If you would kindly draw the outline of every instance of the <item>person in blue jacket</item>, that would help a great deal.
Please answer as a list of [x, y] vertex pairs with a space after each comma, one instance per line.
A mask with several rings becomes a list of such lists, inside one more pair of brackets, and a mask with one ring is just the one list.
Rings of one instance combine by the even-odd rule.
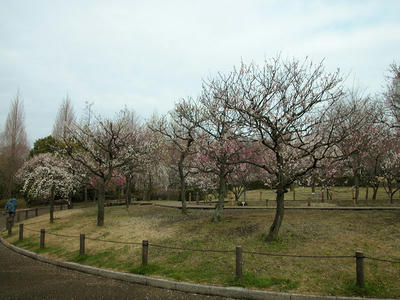
[[13, 197], [7, 201], [5, 208], [9, 215], [9, 217], [14, 217], [16, 212], [17, 204], [17, 200]]

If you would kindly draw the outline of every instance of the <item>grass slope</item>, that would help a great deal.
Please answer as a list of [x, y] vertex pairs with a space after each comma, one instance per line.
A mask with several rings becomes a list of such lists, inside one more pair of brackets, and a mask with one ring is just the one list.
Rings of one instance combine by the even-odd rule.
[[[377, 297], [400, 297], [400, 264], [387, 263], [370, 260], [365, 260], [366, 288], [358, 289], [355, 285], [355, 258], [329, 259], [290, 258], [244, 254], [244, 279], [239, 282], [235, 280], [235, 246], [241, 245], [244, 251], [266, 252], [277, 254], [320, 255], [354, 255], [356, 250], [362, 250], [366, 256], [390, 259], [400, 259], [400, 212], [376, 211], [287, 211], [278, 241], [268, 244], [263, 241], [263, 237], [272, 221], [274, 211], [244, 211], [224, 212], [223, 220], [218, 223], [210, 222], [212, 211], [191, 211], [189, 215], [185, 216], [175, 209], [148, 206], [134, 207], [128, 209], [121, 207], [106, 208], [105, 226], [100, 228], [96, 226], [96, 208], [81, 209], [56, 212], [55, 224], [48, 224], [48, 215], [24, 221], [26, 229], [24, 241], [18, 242], [18, 231], [7, 239], [18, 246], [53, 257], [110, 269], [201, 283], [221, 285], [232, 285], [263, 289], [301, 293], [344, 295], [361, 295]], [[149, 264], [145, 267], [141, 266], [141, 245], [129, 245], [86, 240], [86, 255], [79, 257], [79, 233], [85, 233], [87, 237], [108, 240], [140, 242], [145, 239], [150, 241], [149, 256]], [[212, 249], [233, 251], [228, 253], [210, 253], [174, 250], [155, 247], [150, 244], [196, 249]], [[46, 249], [39, 249], [39, 228], [46, 228], [46, 232], [76, 237], [70, 238], [46, 234]]]

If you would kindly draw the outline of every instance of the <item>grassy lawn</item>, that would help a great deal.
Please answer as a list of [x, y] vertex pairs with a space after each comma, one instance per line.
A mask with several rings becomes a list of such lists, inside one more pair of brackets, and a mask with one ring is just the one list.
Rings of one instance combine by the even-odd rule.
[[[263, 236], [272, 222], [274, 211], [225, 211], [221, 223], [210, 223], [212, 211], [193, 210], [185, 217], [176, 209], [147, 206], [134, 206], [128, 210], [123, 207], [106, 207], [105, 226], [101, 228], [96, 226], [97, 210], [93, 208], [57, 211], [54, 224], [49, 224], [47, 215], [24, 221], [25, 227], [33, 231], [24, 230], [25, 240], [19, 243], [17, 226], [12, 236], [6, 239], [18, 246], [56, 258], [63, 259], [105, 268], [199, 283], [242, 286], [251, 288], [329, 295], [362, 295], [374, 297], [400, 297], [400, 264], [381, 262], [365, 259], [365, 269], [366, 287], [358, 290], [355, 285], [355, 258], [329, 259], [289, 258], [244, 254], [244, 279], [239, 282], [235, 280], [235, 247], [241, 245], [244, 251], [265, 252], [279, 254], [314, 255], [354, 255], [356, 250], [362, 250], [366, 256], [400, 260], [400, 211], [286, 211], [279, 240], [268, 244], [263, 241]], [[87, 237], [100, 239], [133, 242], [140, 242], [145, 239], [150, 241], [149, 256], [149, 264], [145, 267], [141, 267], [141, 246], [111, 243], [87, 240], [85, 256], [79, 257], [79, 233], [85, 233]], [[232, 250], [228, 253], [217, 253], [170, 250], [153, 246], [150, 244], [196, 249]], [[46, 232], [75, 236], [70, 238], [46, 234], [46, 249], [39, 249], [39, 229], [46, 228]]]
[[[326, 191], [324, 197], [324, 203], [321, 203], [321, 189], [317, 186], [313, 195], [311, 187], [296, 187], [294, 192], [289, 190], [285, 195], [286, 206], [305, 206], [309, 200], [312, 206], [353, 206], [353, 191], [351, 187], [331, 187], [330, 192], [332, 196], [332, 200], [327, 200]], [[251, 190], [246, 192], [246, 196], [242, 195], [239, 201], [245, 201], [251, 206], [265, 206], [267, 199], [269, 207], [275, 205], [276, 193], [274, 190]], [[364, 187], [360, 187], [359, 196], [359, 206], [386, 206], [390, 205], [389, 197], [382, 186], [378, 190], [376, 200], [372, 200], [372, 196], [373, 192], [372, 188], [368, 188], [368, 200], [366, 200], [366, 193], [367, 189]], [[400, 205], [400, 192], [397, 192], [394, 197], [394, 201], [393, 205], [398, 206]], [[228, 205], [230, 205], [234, 198], [232, 193], [230, 192], [228, 196]]]

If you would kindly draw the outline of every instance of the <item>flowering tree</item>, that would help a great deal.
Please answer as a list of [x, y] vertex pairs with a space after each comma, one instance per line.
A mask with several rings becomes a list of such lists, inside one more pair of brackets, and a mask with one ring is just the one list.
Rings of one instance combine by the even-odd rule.
[[191, 160], [187, 158], [193, 153], [194, 149], [193, 145], [195, 141], [197, 125], [198, 123], [198, 111], [195, 105], [191, 99], [188, 100], [182, 100], [176, 104], [174, 109], [169, 113], [168, 117], [164, 116], [160, 118], [153, 118], [148, 124], [149, 128], [153, 131], [162, 135], [166, 140], [166, 144], [170, 149], [171, 156], [170, 159], [170, 167], [179, 175], [180, 199], [182, 203], [182, 213], [187, 214], [186, 203], [186, 179], [189, 174]]
[[18, 172], [18, 177], [23, 183], [22, 191], [27, 196], [35, 198], [43, 198], [50, 201], [50, 222], [53, 223], [54, 218], [53, 214], [54, 210], [54, 198], [56, 194], [66, 198], [75, 193], [77, 189], [80, 185], [79, 174], [75, 174], [73, 166], [70, 161], [50, 153], [44, 153], [36, 155], [25, 163], [22, 168]]
[[227, 179], [228, 184], [228, 188], [233, 194], [235, 198], [235, 202], [238, 203], [240, 197], [248, 188], [251, 183], [252, 182], [261, 178], [264, 176], [261, 171], [261, 169], [251, 164], [247, 163], [241, 163], [234, 165], [233, 170], [228, 176]]
[[391, 203], [393, 203], [393, 197], [396, 192], [400, 189], [400, 143], [397, 139], [392, 139], [391, 141], [386, 143], [386, 151], [381, 166], [381, 175], [384, 179], [384, 186], [385, 190], [389, 197]]
[[380, 134], [382, 134], [382, 128], [378, 123], [383, 113], [382, 108], [378, 103], [367, 97], [363, 97], [358, 93], [353, 91], [349, 93], [350, 97], [340, 105], [340, 109], [346, 117], [343, 118], [343, 122], [339, 125], [337, 130], [348, 132], [348, 134], [338, 145], [344, 159], [343, 167], [350, 170], [354, 179], [355, 195], [355, 201], [357, 204], [359, 197], [359, 190], [360, 182], [365, 172], [369, 167], [370, 162], [367, 158], [371, 148], [376, 142], [380, 140]]
[[341, 116], [331, 112], [330, 108], [342, 98], [344, 93], [341, 84], [342, 80], [337, 72], [331, 74], [325, 72], [322, 63], [315, 65], [307, 60], [300, 62], [296, 60], [284, 61], [278, 57], [260, 68], [254, 64], [247, 65], [243, 64], [239, 69], [210, 81], [208, 85], [219, 93], [213, 93], [239, 116], [237, 120], [245, 130], [242, 131], [259, 144], [263, 151], [253, 163], [266, 171], [267, 176], [277, 191], [277, 207], [274, 220], [266, 237], [267, 241], [276, 240], [284, 215], [284, 196], [291, 184], [311, 171], [318, 167], [319, 162], [327, 156], [331, 148], [335, 147], [336, 143], [343, 138], [344, 133], [338, 133], [335, 129], [341, 121]]
[[116, 119], [103, 119], [98, 116], [94, 122], [81, 125], [74, 123], [73, 126], [68, 128], [68, 138], [63, 140], [65, 145], [63, 152], [71, 158], [72, 160], [81, 165], [98, 180], [98, 209], [97, 226], [104, 226], [104, 210], [105, 188], [113, 176], [115, 170], [127, 164], [130, 158], [129, 141], [132, 135], [128, 125], [129, 119], [126, 114], [126, 111], [121, 111], [116, 117]]
[[218, 199], [212, 221], [220, 221], [224, 205], [224, 199], [226, 195], [227, 180], [228, 176], [232, 173], [236, 164], [240, 163], [242, 156], [242, 152], [247, 150], [246, 144], [239, 141], [238, 138], [241, 128], [236, 121], [237, 114], [228, 108], [226, 104], [219, 96], [220, 91], [215, 89], [210, 85], [205, 82], [203, 86], [203, 90], [198, 102], [197, 109], [199, 113], [195, 116], [186, 114], [185, 118], [190, 122], [198, 127], [198, 131], [195, 154], [192, 156], [193, 166], [199, 173], [215, 175], [218, 179]]

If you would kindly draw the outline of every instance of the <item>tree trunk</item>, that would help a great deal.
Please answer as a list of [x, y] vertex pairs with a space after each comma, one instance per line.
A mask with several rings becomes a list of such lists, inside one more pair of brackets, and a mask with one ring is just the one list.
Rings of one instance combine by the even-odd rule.
[[366, 185], [366, 189], [365, 200], [368, 201], [369, 195], [369, 187], [370, 186]]
[[129, 175], [127, 176], [126, 177], [126, 207], [129, 208], [129, 206], [131, 203], [131, 176]]
[[390, 204], [393, 204], [393, 197], [395, 192], [390, 192]]
[[55, 187], [53, 186], [51, 190], [50, 203], [50, 223], [54, 223], [54, 203], [55, 191]]
[[321, 202], [325, 202], [325, 188], [323, 187], [321, 187]]
[[280, 227], [282, 223], [284, 215], [284, 195], [286, 191], [283, 189], [278, 189], [277, 192], [276, 200], [277, 204], [275, 216], [274, 220], [271, 226], [268, 234], [266, 238], [266, 242], [274, 241], [277, 239]]
[[360, 180], [358, 172], [358, 170], [355, 170], [354, 172], [354, 176], [355, 192], [355, 203], [358, 204], [359, 194], [359, 188]]
[[99, 184], [98, 193], [98, 211], [97, 222], [97, 226], [103, 226], [104, 224], [104, 211], [105, 193], [105, 183], [102, 179]]
[[293, 197], [294, 202], [296, 199], [295, 185], [293, 183], [292, 187]]
[[379, 186], [380, 185], [377, 185], [373, 186], [373, 193], [372, 200], [376, 201], [377, 193]]
[[215, 222], [220, 221], [221, 219], [222, 212], [224, 207], [224, 199], [226, 184], [226, 180], [224, 176], [220, 176], [219, 184], [219, 188], [218, 201], [216, 205], [215, 210], [212, 221]]
[[185, 179], [184, 175], [183, 166], [184, 155], [182, 153], [181, 156], [180, 160], [178, 164], [178, 168], [180, 181], [180, 197], [182, 209], [182, 214], [187, 214], [186, 196]]
[[87, 186], [85, 184], [84, 191], [84, 202], [86, 203], [88, 200]]

